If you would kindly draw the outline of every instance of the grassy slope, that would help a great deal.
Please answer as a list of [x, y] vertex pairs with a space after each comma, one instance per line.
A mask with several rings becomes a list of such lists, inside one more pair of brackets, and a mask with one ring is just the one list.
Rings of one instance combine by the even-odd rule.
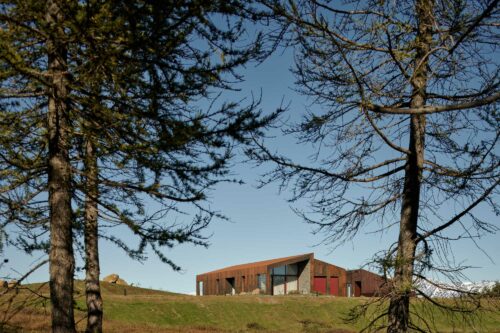
[[[363, 302], [363, 299], [295, 296], [278, 297], [264, 296], [213, 296], [197, 297], [133, 287], [127, 287], [101, 283], [105, 305], [105, 327], [108, 332], [262, 332], [280, 332], [329, 333], [352, 332], [358, 330], [362, 324], [352, 325], [345, 324], [342, 319], [353, 305]], [[24, 290], [17, 295], [16, 300], [10, 303], [9, 313], [16, 309], [21, 310], [8, 321], [20, 329], [14, 332], [35, 331], [33, 332], [49, 331], [48, 302], [31, 301], [36, 299], [33, 293]], [[500, 332], [500, 312], [486, 314], [482, 318], [482, 322], [477, 328], [477, 332]], [[446, 317], [434, 311], [438, 328], [443, 332], [472, 332], [472, 330], [463, 330], [460, 324], [454, 328]], [[78, 307], [84, 310], [83, 283], [77, 281], [75, 290]], [[30, 285], [40, 294], [48, 295], [47, 285]], [[77, 312], [80, 330], [84, 328], [85, 324], [84, 312]], [[2, 310], [7, 313], [6, 295], [0, 298], [0, 315]], [[26, 304], [18, 303], [23, 300], [30, 299]]]
[[132, 323], [136, 323], [144, 319], [162, 326], [184, 327], [188, 326], [223, 329], [229, 331], [238, 331], [250, 328], [272, 331], [287, 332], [319, 331], [331, 330], [335, 328], [353, 328], [342, 322], [342, 317], [352, 303], [343, 298], [335, 300], [324, 298], [294, 297], [245, 296], [231, 297], [180, 297], [127, 299], [115, 297], [106, 307], [109, 319]]

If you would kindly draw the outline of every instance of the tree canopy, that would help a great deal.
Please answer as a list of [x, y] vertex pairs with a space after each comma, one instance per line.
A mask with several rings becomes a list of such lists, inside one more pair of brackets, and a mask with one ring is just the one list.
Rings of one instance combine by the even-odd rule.
[[[86, 231], [85, 240], [94, 239], [94, 249], [87, 249], [87, 255], [96, 254], [97, 219], [109, 226], [124, 225], [140, 239], [136, 249], [112, 232], [99, 231], [98, 236], [112, 241], [136, 259], [142, 259], [148, 246], [166, 263], [179, 269], [160, 249], [184, 242], [205, 245], [201, 231], [214, 216], [223, 216], [203, 204], [207, 193], [220, 181], [231, 181], [227, 171], [235, 144], [246, 143], [275, 116], [262, 117], [257, 108], [258, 101], [221, 101], [217, 98], [218, 90], [230, 89], [232, 84], [242, 79], [237, 72], [242, 65], [261, 56], [261, 36], [244, 37], [244, 21], [252, 21], [246, 2], [232, 1], [105, 1], [67, 2], [67, 1], [2, 2], [0, 9], [1, 45], [0, 57], [2, 145], [2, 224], [23, 228], [22, 236], [9, 242], [26, 250], [47, 249], [50, 253], [53, 332], [74, 331], [71, 296], [74, 267], [73, 248], [76, 244], [72, 234], [79, 230]], [[184, 204], [192, 204], [198, 211], [191, 222], [178, 224], [171, 214], [186, 213]], [[157, 201], [156, 207], [145, 207], [145, 199]], [[94, 268], [98, 274], [98, 262], [94, 262]]]
[[[471, 239], [474, 243], [480, 236], [499, 230], [494, 221], [485, 220], [480, 211], [488, 210], [498, 215], [497, 194], [500, 180], [498, 146], [499, 133], [498, 101], [500, 97], [498, 57], [498, 1], [351, 1], [342, 5], [327, 1], [263, 1], [269, 16], [278, 26], [275, 41], [294, 48], [296, 89], [311, 99], [313, 105], [301, 122], [285, 130], [286, 134], [295, 135], [299, 142], [313, 144], [316, 149], [312, 154], [314, 162], [309, 164], [294, 161], [271, 150], [261, 143], [249, 154], [260, 163], [271, 162], [276, 166], [264, 179], [264, 183], [276, 181], [292, 191], [291, 200], [306, 199], [311, 210], [296, 212], [324, 234], [324, 242], [337, 246], [374, 223], [381, 232], [397, 227], [400, 238], [375, 259], [391, 284], [390, 306], [370, 323], [377, 328], [387, 327], [387, 332], [405, 332], [410, 329], [418, 329], [419, 314], [408, 306], [411, 295], [427, 296], [417, 287], [416, 281], [436, 278], [456, 280], [464, 268], [450, 257], [450, 240]], [[449, 306], [453, 311], [463, 311], [463, 304]], [[432, 330], [432, 325], [424, 321], [424, 331]], [[380, 320], [388, 315], [388, 322]]]

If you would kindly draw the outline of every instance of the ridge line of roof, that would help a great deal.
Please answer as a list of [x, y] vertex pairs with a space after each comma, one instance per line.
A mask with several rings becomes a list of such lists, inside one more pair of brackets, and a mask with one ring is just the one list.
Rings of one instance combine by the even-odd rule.
[[286, 261], [297, 257], [314, 256], [313, 252], [309, 253], [308, 253], [290, 256], [272, 259], [263, 260], [259, 261], [241, 264], [233, 265], [222, 268], [207, 272], [199, 274], [197, 275], [202, 275], [228, 271], [237, 270], [242, 268], [246, 268], [254, 266], [261, 266], [273, 264], [282, 261]]

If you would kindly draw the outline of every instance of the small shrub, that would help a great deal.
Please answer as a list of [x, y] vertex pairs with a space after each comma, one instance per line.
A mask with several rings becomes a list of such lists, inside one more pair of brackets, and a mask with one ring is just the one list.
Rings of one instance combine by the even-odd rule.
[[313, 333], [322, 332], [326, 329], [328, 329], [332, 327], [328, 324], [320, 321], [317, 321], [309, 319], [304, 319], [306, 320], [301, 320], [298, 322], [302, 324], [304, 333]]
[[264, 327], [258, 323], [256, 322], [251, 322], [246, 325], [247, 329], [258, 330], [264, 330]]

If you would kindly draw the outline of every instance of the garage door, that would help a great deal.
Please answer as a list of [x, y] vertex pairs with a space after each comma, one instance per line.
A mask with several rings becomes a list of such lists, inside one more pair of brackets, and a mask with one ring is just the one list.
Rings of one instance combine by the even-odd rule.
[[330, 295], [340, 296], [339, 295], [339, 278], [337, 277], [330, 277]]
[[313, 291], [323, 294], [326, 294], [326, 277], [321, 277], [315, 276], [313, 282]]

